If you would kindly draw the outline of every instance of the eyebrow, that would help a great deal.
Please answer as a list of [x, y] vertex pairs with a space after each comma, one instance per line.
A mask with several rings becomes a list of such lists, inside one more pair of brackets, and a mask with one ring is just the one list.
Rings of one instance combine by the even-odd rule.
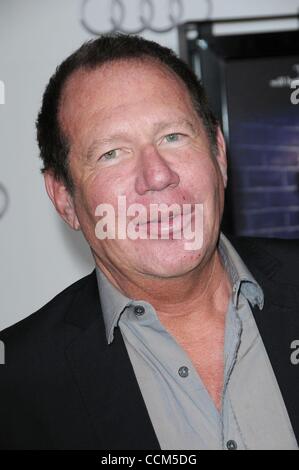
[[[123, 139], [128, 137], [123, 133], [115, 133], [106, 138], [99, 138], [94, 140], [89, 147], [87, 151], [86, 156], [87, 160], [90, 160], [94, 153], [94, 152], [99, 145], [111, 144], [116, 141]], [[191, 132], [196, 133], [196, 130], [194, 126], [191, 121], [187, 120], [186, 118], [182, 118], [175, 121], [168, 121], [170, 122], [161, 121], [154, 124], [154, 132], [160, 132], [170, 127], [183, 125], [187, 127]]]
[[194, 126], [191, 121], [187, 120], [186, 118], [182, 118], [175, 121], [165, 122], [166, 121], [157, 122], [154, 127], [156, 132], [158, 131], [162, 131], [172, 126], [178, 126], [183, 125], [187, 127], [193, 132], [194, 132], [195, 134], [196, 130]]
[[90, 160], [98, 146], [101, 145], [110, 144], [116, 141], [124, 138], [124, 135], [122, 134], [112, 134], [110, 137], [106, 138], [95, 139], [91, 144], [88, 149], [86, 155], [87, 160]]

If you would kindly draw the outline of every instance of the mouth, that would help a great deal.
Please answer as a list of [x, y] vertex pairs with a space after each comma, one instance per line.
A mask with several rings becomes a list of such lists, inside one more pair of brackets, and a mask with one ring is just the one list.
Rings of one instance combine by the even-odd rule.
[[194, 211], [194, 205], [192, 209], [187, 211], [169, 214], [170, 213], [160, 214], [159, 212], [159, 216], [142, 222], [138, 222], [136, 225], [137, 228], [141, 227], [143, 229], [150, 235], [152, 233], [160, 235], [170, 233], [168, 234], [173, 234], [182, 231], [185, 225], [189, 223], [193, 217]]

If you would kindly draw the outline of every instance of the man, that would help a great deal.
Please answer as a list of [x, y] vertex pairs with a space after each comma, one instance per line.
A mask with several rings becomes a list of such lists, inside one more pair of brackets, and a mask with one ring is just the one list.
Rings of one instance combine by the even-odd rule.
[[[37, 126], [46, 190], [58, 213], [74, 230], [82, 230], [92, 252], [97, 267], [91, 274], [67, 288], [37, 312], [1, 333], [0, 338], [6, 346], [6, 364], [0, 369], [0, 447], [6, 449], [296, 449], [299, 436], [298, 367], [292, 360], [294, 341], [299, 338], [298, 299], [297, 289], [298, 243], [269, 240], [245, 239], [229, 241], [220, 230], [227, 176], [227, 166], [224, 140], [220, 129], [208, 106], [202, 87], [191, 70], [169, 50], [139, 37], [112, 34], [85, 44], [60, 65], [45, 91]], [[136, 221], [134, 211], [125, 214], [125, 229], [131, 223], [140, 237], [111, 235], [123, 216], [119, 203], [120, 197], [129, 207], [146, 209]], [[184, 230], [188, 224], [202, 231], [199, 244], [186, 248], [187, 235]], [[115, 209], [115, 226], [101, 225], [104, 209]], [[150, 206], [164, 204], [164, 212], [158, 217], [151, 215]], [[165, 208], [174, 205], [174, 211], [165, 223]], [[202, 209], [204, 222], [196, 225]], [[187, 206], [188, 214], [177, 211]]]

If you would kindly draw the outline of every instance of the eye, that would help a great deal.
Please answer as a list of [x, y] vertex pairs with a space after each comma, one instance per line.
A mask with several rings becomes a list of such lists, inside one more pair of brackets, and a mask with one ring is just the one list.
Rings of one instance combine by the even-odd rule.
[[114, 150], [111, 150], [107, 152], [102, 155], [101, 155], [100, 159], [110, 160], [115, 158], [116, 156], [117, 149], [112, 149]]
[[175, 142], [179, 141], [179, 139], [181, 135], [182, 134], [176, 133], [172, 133], [167, 135], [166, 134], [165, 138], [167, 141], [168, 142]]

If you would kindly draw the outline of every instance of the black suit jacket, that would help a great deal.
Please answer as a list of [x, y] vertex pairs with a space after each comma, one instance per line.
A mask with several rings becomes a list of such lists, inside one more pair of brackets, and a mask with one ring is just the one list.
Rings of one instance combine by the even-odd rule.
[[[119, 329], [115, 330], [115, 341], [108, 346], [105, 335], [95, 272], [89, 274], [63, 291], [38, 311], [0, 333], [0, 339], [5, 343], [6, 365], [0, 365], [0, 449], [101, 449], [105, 450], [126, 449], [160, 449], [159, 444], [152, 425]], [[299, 337], [299, 282], [298, 277], [299, 241], [290, 241], [244, 238], [231, 240], [233, 244], [263, 289], [265, 296], [265, 305], [262, 313], [255, 307], [253, 312], [279, 384], [297, 439], [299, 443], [299, 366], [291, 363], [291, 343]]]

